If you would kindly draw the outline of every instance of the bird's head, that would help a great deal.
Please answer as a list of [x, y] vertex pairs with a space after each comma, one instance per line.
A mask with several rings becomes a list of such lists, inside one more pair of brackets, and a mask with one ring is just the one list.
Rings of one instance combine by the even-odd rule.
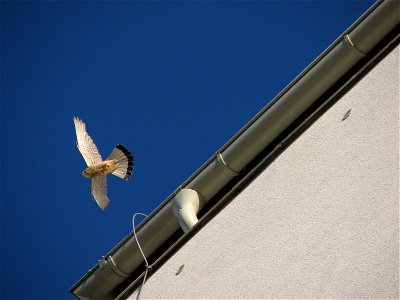
[[82, 173], [83, 176], [87, 178], [91, 178], [91, 173], [88, 167], [87, 169], [85, 169]]

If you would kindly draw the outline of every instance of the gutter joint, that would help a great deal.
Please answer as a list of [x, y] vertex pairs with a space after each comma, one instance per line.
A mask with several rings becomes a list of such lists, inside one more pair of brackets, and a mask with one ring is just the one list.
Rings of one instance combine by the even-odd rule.
[[369, 53], [366, 53], [361, 50], [354, 44], [349, 35], [350, 34], [346, 34], [345, 36], [344, 34], [343, 41], [352, 48], [354, 49], [363, 56], [363, 57], [367, 55]]

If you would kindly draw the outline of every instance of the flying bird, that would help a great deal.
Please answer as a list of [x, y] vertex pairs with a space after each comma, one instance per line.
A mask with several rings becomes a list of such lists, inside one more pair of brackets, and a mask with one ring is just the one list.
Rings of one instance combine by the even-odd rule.
[[87, 178], [91, 179], [91, 195], [103, 211], [109, 205], [109, 199], [107, 196], [107, 184], [106, 177], [108, 174], [112, 174], [125, 180], [128, 180], [129, 176], [132, 174], [134, 161], [133, 157], [127, 148], [120, 144], [116, 145], [107, 159], [103, 161], [101, 156], [97, 148], [92, 139], [87, 132], [85, 123], [77, 117], [73, 117], [77, 139], [77, 146], [88, 167], [83, 171], [82, 175]]

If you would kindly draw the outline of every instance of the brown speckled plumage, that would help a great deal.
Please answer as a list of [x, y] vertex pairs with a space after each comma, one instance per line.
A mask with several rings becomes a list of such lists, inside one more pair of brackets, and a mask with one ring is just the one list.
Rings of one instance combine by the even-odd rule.
[[107, 195], [107, 188], [106, 177], [108, 174], [112, 174], [121, 178], [127, 180], [132, 173], [134, 161], [133, 162], [133, 157], [127, 148], [120, 144], [116, 145], [107, 160], [103, 161], [96, 146], [86, 130], [85, 123], [77, 117], [74, 117], [74, 121], [77, 138], [77, 146], [85, 161], [88, 167], [83, 171], [82, 175], [92, 180], [91, 192], [94, 199], [103, 210], [108, 206], [109, 202]]

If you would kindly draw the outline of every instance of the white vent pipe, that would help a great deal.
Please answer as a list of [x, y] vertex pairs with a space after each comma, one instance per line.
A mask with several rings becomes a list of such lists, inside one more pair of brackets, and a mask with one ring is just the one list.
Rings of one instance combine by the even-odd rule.
[[198, 221], [197, 214], [199, 210], [203, 203], [201, 200], [201, 196], [195, 190], [189, 189], [182, 189], [172, 200], [172, 208], [173, 212], [178, 219], [179, 223], [181, 227], [185, 233], [191, 229]]

